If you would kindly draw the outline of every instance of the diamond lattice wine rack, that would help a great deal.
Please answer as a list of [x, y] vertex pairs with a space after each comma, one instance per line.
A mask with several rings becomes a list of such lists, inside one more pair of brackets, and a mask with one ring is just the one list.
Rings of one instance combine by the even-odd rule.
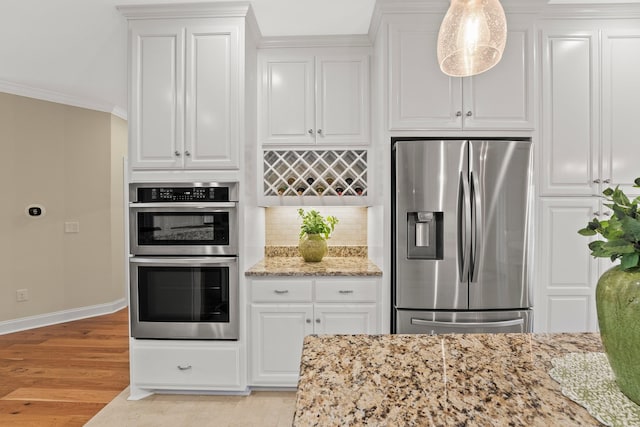
[[276, 198], [283, 202], [300, 202], [300, 197], [312, 196], [310, 203], [317, 202], [321, 203], [319, 197], [324, 198], [340, 204], [366, 204], [367, 188], [367, 150], [325, 150], [319, 151], [311, 150], [271, 150], [263, 152], [263, 195], [269, 199]]

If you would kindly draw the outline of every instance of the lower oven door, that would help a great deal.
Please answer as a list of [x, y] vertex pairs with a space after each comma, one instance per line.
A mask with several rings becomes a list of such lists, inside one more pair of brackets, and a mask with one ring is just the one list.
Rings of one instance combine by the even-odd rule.
[[187, 339], [202, 340], [215, 339], [238, 340], [238, 264], [237, 257], [131, 257], [130, 262], [130, 300], [131, 336], [135, 338], [162, 339]]

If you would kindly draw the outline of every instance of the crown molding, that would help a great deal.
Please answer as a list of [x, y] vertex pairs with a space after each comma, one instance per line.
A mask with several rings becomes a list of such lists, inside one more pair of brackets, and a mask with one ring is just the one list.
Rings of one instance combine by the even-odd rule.
[[81, 97], [69, 95], [63, 93], [13, 82], [0, 80], [0, 92], [61, 104], [76, 107], [109, 113], [121, 118], [126, 121], [127, 119], [127, 111], [122, 107]]
[[549, 3], [541, 12], [540, 17], [547, 19], [619, 19], [640, 18], [640, 3], [579, 3], [581, 4], [554, 1]]
[[166, 18], [170, 17], [175, 18], [223, 17], [246, 17], [250, 12], [251, 7], [249, 2], [213, 2], [191, 3], [167, 4], [133, 5], [121, 5], [115, 7], [119, 12], [128, 19], [145, 19]]
[[337, 35], [315, 36], [281, 36], [263, 37], [258, 46], [260, 49], [273, 48], [308, 48], [331, 47], [371, 47], [372, 45], [368, 35], [364, 34], [362, 35]]

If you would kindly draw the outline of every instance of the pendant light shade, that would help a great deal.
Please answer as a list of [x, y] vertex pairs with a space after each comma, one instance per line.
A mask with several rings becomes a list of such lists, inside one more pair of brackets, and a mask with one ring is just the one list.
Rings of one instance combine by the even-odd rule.
[[441, 24], [438, 36], [437, 47], [438, 62], [442, 71], [449, 76], [462, 77], [478, 74], [488, 70], [497, 64], [501, 59], [506, 42], [507, 26], [505, 14], [499, 0], [451, 0], [450, 6]]

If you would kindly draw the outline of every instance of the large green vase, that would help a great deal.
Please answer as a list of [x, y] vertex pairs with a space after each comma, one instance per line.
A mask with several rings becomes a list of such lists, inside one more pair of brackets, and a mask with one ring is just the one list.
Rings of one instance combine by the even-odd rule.
[[308, 234], [299, 241], [299, 252], [306, 262], [320, 262], [327, 252], [327, 243], [323, 235], [319, 234]]
[[602, 342], [610, 364], [615, 375], [616, 381], [622, 392], [635, 403], [640, 405], [640, 267], [630, 271], [623, 271], [619, 265], [605, 272], [598, 281], [596, 292], [596, 300], [598, 319]]

